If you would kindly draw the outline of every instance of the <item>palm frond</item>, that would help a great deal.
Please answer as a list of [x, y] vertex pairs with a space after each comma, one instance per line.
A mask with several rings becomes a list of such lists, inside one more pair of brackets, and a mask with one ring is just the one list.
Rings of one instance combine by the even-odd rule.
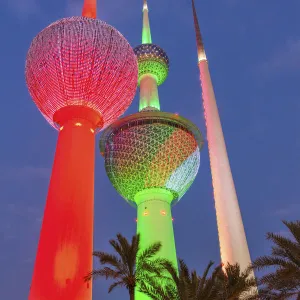
[[217, 274], [217, 283], [220, 287], [219, 294], [220, 299], [226, 299], [230, 300], [239, 299], [247, 299], [248, 296], [256, 296], [257, 292], [257, 286], [255, 278], [252, 276], [252, 272], [249, 268], [242, 272], [238, 263], [233, 265], [229, 264], [225, 266], [225, 270]]
[[86, 281], [90, 281], [88, 280], [94, 279], [98, 277], [105, 277], [106, 279], [110, 278], [111, 279], [115, 279], [120, 277], [120, 273], [119, 273], [112, 269], [108, 267], [106, 267], [101, 269], [95, 270], [94, 270], [84, 277], [85, 282]]
[[270, 256], [262, 256], [255, 260], [252, 264], [252, 268], [256, 270], [260, 270], [269, 267], [279, 266], [285, 268], [294, 267], [294, 264], [291, 262], [281, 258], [274, 256], [276, 257]]
[[[178, 272], [173, 263], [169, 261], [166, 261], [162, 264], [165, 270], [171, 277], [175, 283], [176, 286], [178, 286], [179, 282]], [[179, 259], [180, 267], [180, 273], [181, 271], [181, 267], [182, 263]]]
[[289, 299], [299, 295], [300, 287], [300, 221], [293, 222], [283, 221], [284, 225], [288, 228], [291, 233], [291, 238], [279, 235], [281, 234], [268, 233], [267, 238], [273, 243], [271, 255], [267, 256], [263, 256], [255, 260], [252, 265], [252, 269], [259, 270], [272, 267], [275, 270], [261, 277], [258, 284], [261, 286], [260, 293], [261, 299]]
[[[183, 280], [190, 281], [191, 281], [191, 276], [190, 271], [185, 262], [181, 259], [179, 259], [179, 264], [180, 276], [185, 279]], [[177, 276], [177, 269], [176, 271], [173, 265], [173, 269], [172, 272], [173, 270], [175, 275], [175, 272]]]
[[103, 265], [110, 265], [116, 268], [120, 273], [125, 274], [126, 274], [126, 266], [122, 261], [122, 260], [115, 255], [103, 252], [94, 252], [93, 255], [99, 258], [100, 263]]
[[272, 233], [267, 233], [267, 239], [272, 241], [276, 246], [287, 251], [291, 253], [295, 253], [299, 252], [300, 248], [300, 245], [295, 241], [294, 241], [287, 237], [282, 236], [278, 234]]
[[[92, 254], [99, 259], [100, 264], [104, 266], [103, 268], [94, 270], [85, 277], [86, 281], [93, 279], [91, 278], [103, 277], [107, 279], [111, 279], [114, 281], [109, 288], [109, 293], [117, 287], [126, 287], [126, 288], [131, 296], [137, 285], [138, 287], [142, 284], [157, 284], [156, 280], [160, 279], [160, 283], [164, 282], [166, 286], [165, 290], [170, 289], [171, 291], [171, 285], [170, 276], [166, 276], [164, 272], [164, 264], [167, 260], [155, 257], [161, 248], [161, 242], [155, 243], [144, 250], [140, 252], [140, 236], [138, 235], [133, 236], [130, 243], [125, 237], [118, 233], [116, 239], [111, 239], [109, 242], [115, 253], [112, 254], [104, 252], [96, 251]], [[154, 282], [153, 276], [155, 276], [155, 280]]]
[[116, 282], [115, 282], [109, 286], [108, 293], [111, 293], [113, 290], [114, 289], [117, 287], [124, 287], [125, 285], [123, 280], [121, 280]]
[[151, 259], [160, 251], [161, 247], [162, 247], [161, 242], [158, 242], [151, 245], [144, 250], [139, 252], [137, 256], [137, 260], [138, 262]]
[[176, 287], [174, 284], [169, 284], [165, 285], [160, 282], [157, 278], [153, 277], [152, 278], [142, 282], [141, 283], [138, 290], [143, 293], [150, 297], [151, 299], [156, 300], [181, 300], [178, 295]]
[[294, 238], [298, 243], [300, 246], [300, 221], [290, 222], [287, 221], [283, 221], [284, 225], [287, 227], [288, 227], [289, 230], [292, 234]]
[[200, 277], [199, 290], [202, 291], [205, 284], [207, 280], [207, 276], [211, 268], [214, 263], [213, 261], [210, 261], [207, 266], [201, 278]]

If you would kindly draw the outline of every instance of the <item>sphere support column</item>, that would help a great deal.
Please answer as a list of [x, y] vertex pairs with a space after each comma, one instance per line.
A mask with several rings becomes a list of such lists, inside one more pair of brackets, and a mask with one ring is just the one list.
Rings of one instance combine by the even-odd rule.
[[95, 130], [101, 123], [101, 117], [94, 111], [88, 108], [72, 106], [63, 108], [54, 114], [54, 121], [60, 125], [60, 129], [52, 172], [37, 253], [30, 292], [28, 300], [92, 300], [92, 284], [84, 282], [84, 276], [92, 270], [93, 234], [94, 181]]
[[160, 110], [159, 96], [158, 94], [157, 81], [152, 75], [148, 74], [147, 75], [143, 75], [143, 76], [140, 81], [140, 98], [139, 111], [141, 111], [146, 108], [150, 107], [155, 109]]
[[[173, 226], [171, 208], [171, 202], [174, 196], [170, 192], [164, 189], [157, 189], [153, 188], [151, 189], [142, 191], [136, 195], [135, 200], [137, 204], [137, 231], [141, 236], [141, 251], [142, 251], [154, 243], [159, 242], [163, 244], [158, 256], [170, 260], [176, 269], [178, 268]], [[136, 292], [136, 300], [149, 300], [150, 298], [142, 293]]]

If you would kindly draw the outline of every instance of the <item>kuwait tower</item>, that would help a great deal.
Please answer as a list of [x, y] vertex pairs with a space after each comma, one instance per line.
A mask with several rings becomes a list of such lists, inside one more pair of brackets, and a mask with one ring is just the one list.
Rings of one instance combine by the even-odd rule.
[[30, 291], [28, 300], [92, 300], [92, 287], [83, 281], [84, 276], [92, 270], [94, 190], [94, 170], [95, 134], [115, 121], [130, 106], [136, 90], [138, 70], [137, 60], [133, 50], [123, 36], [114, 28], [96, 18], [96, 0], [85, 0], [82, 16], [61, 19], [51, 24], [35, 37], [27, 54], [26, 67], [26, 81], [30, 94], [41, 113], [46, 119], [59, 133], [42, 225]]
[[[105, 166], [108, 177], [119, 194], [133, 206], [137, 209], [137, 232], [141, 234], [141, 250], [156, 242], [160, 241], [162, 245], [160, 256], [168, 259], [177, 267], [177, 259], [173, 228], [171, 207], [179, 201], [192, 184], [197, 174], [200, 163], [200, 153], [203, 143], [201, 134], [197, 127], [188, 120], [175, 114], [160, 111], [160, 104], [158, 92], [158, 87], [166, 80], [169, 69], [169, 60], [165, 51], [160, 47], [152, 43], [148, 15], [148, 6], [144, 0], [143, 15], [143, 25], [142, 44], [134, 49], [138, 60], [140, 93], [139, 112], [128, 116], [115, 122], [104, 131], [100, 141], [100, 150], [105, 159]], [[137, 299], [150, 299], [143, 294], [137, 293]]]
[[221, 124], [210, 74], [199, 25], [196, 13], [194, 0], [192, 0], [192, 4], [197, 43], [198, 57], [198, 63], [200, 71], [200, 76], [204, 109], [206, 122], [207, 134], [210, 162], [214, 195], [218, 229], [221, 257], [223, 264], [232, 264], [239, 263], [242, 270], [246, 269], [251, 262], [250, 256], [238, 201], [230, 166]]

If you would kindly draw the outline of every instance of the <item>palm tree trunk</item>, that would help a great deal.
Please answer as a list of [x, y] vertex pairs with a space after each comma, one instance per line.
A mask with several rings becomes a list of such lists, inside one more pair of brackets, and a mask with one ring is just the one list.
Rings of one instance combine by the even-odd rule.
[[129, 289], [130, 300], [134, 300], [135, 298], [135, 296], [134, 289]]

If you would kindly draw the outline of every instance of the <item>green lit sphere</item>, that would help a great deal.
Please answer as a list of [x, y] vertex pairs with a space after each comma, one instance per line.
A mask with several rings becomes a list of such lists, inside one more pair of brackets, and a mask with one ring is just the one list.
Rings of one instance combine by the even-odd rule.
[[139, 80], [139, 84], [143, 75], [150, 74], [156, 78], [158, 85], [161, 85], [166, 79], [168, 75], [169, 69], [169, 61], [168, 57], [166, 53], [163, 49], [158, 46], [154, 44], [144, 44], [137, 46], [134, 50], [138, 60], [138, 66], [139, 72], [138, 76]]
[[142, 112], [129, 116], [118, 121], [105, 130], [100, 141], [100, 150], [105, 158], [105, 166], [107, 174], [114, 187], [126, 200], [135, 205], [134, 200], [135, 196], [140, 192], [149, 189], [158, 188], [167, 190], [171, 192], [173, 196], [173, 204], [177, 202], [184, 194], [188, 189], [196, 177], [200, 163], [200, 151], [203, 141], [200, 131], [189, 121], [174, 114], [159, 112]]

